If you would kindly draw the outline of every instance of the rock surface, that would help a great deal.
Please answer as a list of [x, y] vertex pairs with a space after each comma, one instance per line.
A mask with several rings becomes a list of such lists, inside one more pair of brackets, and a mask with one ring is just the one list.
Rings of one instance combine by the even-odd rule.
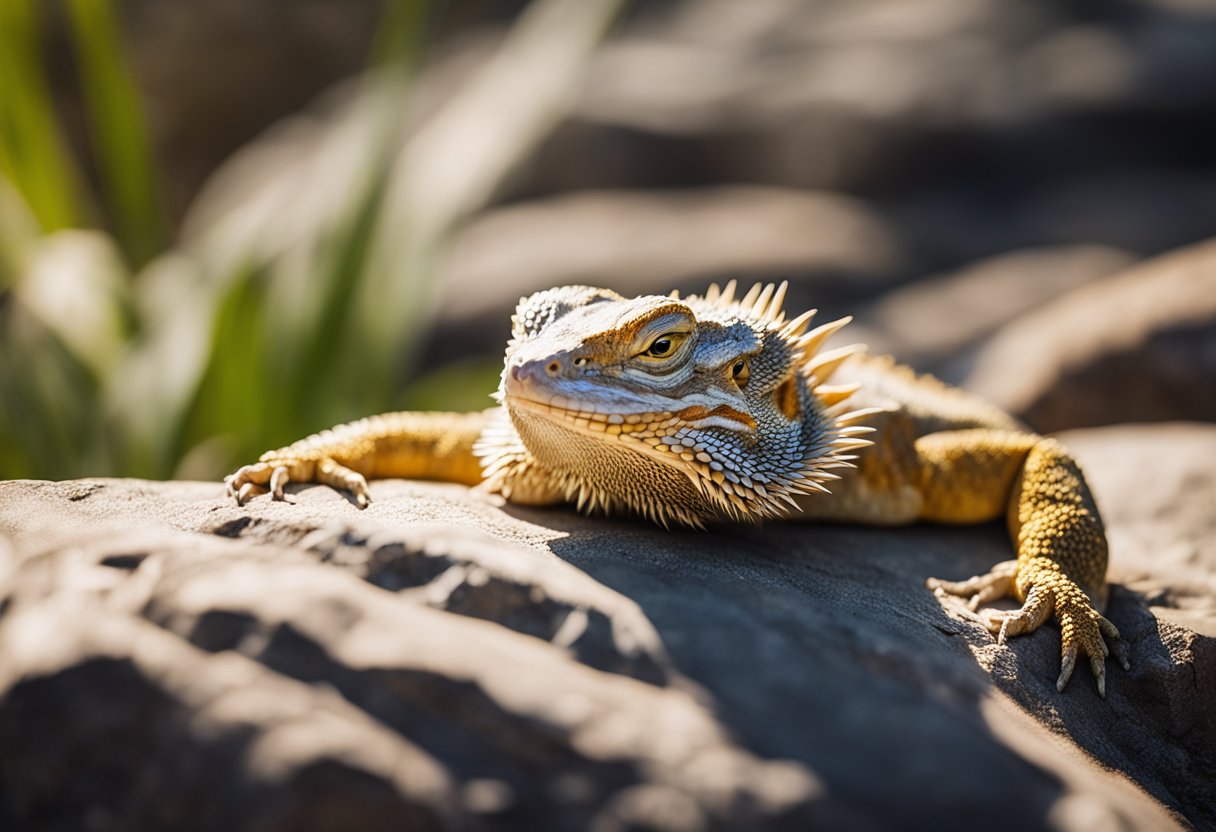
[[1029, 245], [1096, 242], [1150, 254], [1210, 235], [1213, 201], [1210, 109], [1216, 97], [1216, 18], [1208, 1], [1132, 0], [1120, 5], [996, 0], [676, 0], [646, 5], [600, 51], [574, 111], [516, 183], [517, 192], [529, 197], [584, 189], [669, 188], [730, 181], [840, 191], [868, 200], [936, 271]]
[[[427, 318], [433, 328], [413, 362], [419, 369], [475, 354], [498, 357], [515, 300], [527, 291], [582, 280], [631, 292], [702, 288], [710, 280], [792, 278], [791, 300], [831, 315], [857, 314], [897, 283], [916, 291], [921, 276], [947, 274], [1000, 282], [997, 296], [971, 324], [954, 303], [934, 317], [943, 336], [925, 344], [921, 327], [900, 357], [919, 360], [922, 347], [945, 352], [1010, 317], [1000, 309], [1023, 309], [1101, 272], [1097, 259], [1061, 258], [1059, 280], [1025, 270], [1053, 265], [1024, 256], [1027, 251], [1116, 249], [1141, 258], [1211, 236], [1216, 209], [1216, 49], [1216, 15], [1200, 0], [1130, 0], [1125, 4], [976, 0], [670, 0], [635, 5], [595, 54], [570, 111], [455, 240], [446, 268], [438, 269]], [[336, 90], [244, 147], [219, 168], [185, 218], [181, 238], [186, 247], [313, 258], [309, 240], [328, 236], [308, 223], [344, 204], [366, 151], [341, 145], [331, 159], [325, 147], [336, 135], [360, 134], [349, 88]], [[495, 47], [507, 5], [451, 0], [454, 37], [436, 50], [415, 91], [421, 113], [453, 98]], [[224, 232], [236, 218], [253, 231], [234, 239]], [[213, 14], [201, 0], [174, 0]], [[909, 318], [896, 306], [894, 332]], [[937, 284], [920, 301], [951, 287]]]
[[1133, 259], [1125, 252], [1105, 246], [1080, 245], [1037, 248], [1015, 251], [978, 261], [948, 275], [927, 277], [881, 295], [877, 301], [857, 312], [857, 323], [848, 329], [848, 338], [866, 343], [873, 354], [891, 354], [921, 371], [938, 372], [965, 349], [993, 335], [1002, 326], [1076, 288], [1115, 273], [1128, 266]]
[[1083, 431], [1067, 436], [1087, 468], [1109, 525], [1115, 586], [1109, 615], [1127, 638], [1133, 670], [1110, 669], [1109, 698], [1102, 702], [1084, 669], [1057, 694], [1058, 632], [1052, 627], [999, 647], [960, 604], [939, 601], [922, 587], [925, 576], [968, 576], [1009, 555], [1001, 527], [883, 529], [786, 524], [673, 534], [631, 522], [501, 506], [461, 487], [396, 481], [374, 482], [367, 512], [322, 486], [292, 488], [293, 505], [257, 499], [243, 509], [229, 503], [218, 484], [104, 480], [0, 483], [0, 827], [127, 829], [182, 825], [268, 829], [882, 829], [1168, 829], [1216, 825], [1216, 540], [1210, 508], [1216, 501], [1216, 426], [1160, 425]]
[[666, 192], [618, 191], [588, 192], [528, 202], [487, 212], [458, 236], [437, 281], [440, 328], [434, 335], [431, 353], [498, 353], [508, 334], [507, 323], [520, 297], [555, 285], [580, 284], [608, 287], [628, 297], [675, 290], [702, 293], [709, 283], [735, 277], [744, 287], [757, 280], [788, 279], [790, 308], [847, 307], [859, 296], [870, 296], [888, 284], [902, 259], [898, 240], [885, 224], [859, 201], [839, 195], [766, 187], [727, 186]]
[[960, 363], [966, 370], [947, 371], [945, 375], [1044, 432], [1133, 421], [1216, 420], [1216, 239], [1136, 264], [1120, 273], [1075, 289], [1043, 307], [1016, 318]]

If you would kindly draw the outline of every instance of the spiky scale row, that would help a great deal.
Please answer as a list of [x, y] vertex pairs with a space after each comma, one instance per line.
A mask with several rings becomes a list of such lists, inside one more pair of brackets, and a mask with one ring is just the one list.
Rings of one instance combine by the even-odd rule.
[[853, 320], [851, 315], [820, 325], [813, 330], [792, 341], [793, 346], [808, 356], [817, 354], [828, 338]]
[[864, 345], [854, 344], [814, 356], [803, 365], [803, 372], [811, 381], [815, 385], [824, 384], [828, 382], [843, 363], [850, 358], [864, 351]]
[[[805, 374], [819, 385], [825, 384], [840, 365], [851, 356], [864, 351], [864, 345], [855, 344], [820, 355], [820, 350], [829, 338], [853, 320], [852, 315], [822, 324], [807, 333], [806, 328], [817, 313], [815, 309], [809, 310], [786, 323], [783, 307], [788, 287], [788, 280], [778, 284], [755, 284], [741, 300], [735, 302], [736, 281], [731, 279], [722, 290], [716, 283], [710, 286], [703, 299], [717, 307], [734, 311], [755, 321], [758, 325], [777, 330], [792, 352], [802, 358], [794, 363], [801, 363]], [[672, 297], [679, 297], [673, 291]]]
[[731, 312], [754, 323], [756, 327], [776, 331], [791, 353], [793, 362], [809, 380], [814, 395], [819, 396], [825, 412], [834, 418], [832, 424], [824, 426], [820, 442], [813, 445], [805, 456], [767, 485], [756, 486], [754, 482], [732, 483], [716, 472], [692, 478], [705, 496], [717, 502], [727, 515], [740, 520], [777, 516], [787, 513], [787, 505], [797, 507], [792, 496], [831, 492], [823, 483], [840, 478], [826, 469], [850, 466], [855, 456], [849, 452], [873, 443], [857, 436], [872, 431], [867, 427], [850, 427], [852, 423], [878, 411], [871, 409], [843, 412], [832, 410], [859, 389], [859, 384], [831, 388], [825, 384], [844, 361], [864, 348], [857, 345], [819, 355], [820, 350], [829, 338], [853, 319], [849, 316], [823, 324], [808, 332], [808, 327], [818, 310], [808, 310], [787, 322], [783, 308], [788, 288], [788, 280], [778, 285], [755, 283], [744, 296], [736, 301], [737, 281], [731, 280], [722, 287], [712, 283], [702, 298], [708, 304]]

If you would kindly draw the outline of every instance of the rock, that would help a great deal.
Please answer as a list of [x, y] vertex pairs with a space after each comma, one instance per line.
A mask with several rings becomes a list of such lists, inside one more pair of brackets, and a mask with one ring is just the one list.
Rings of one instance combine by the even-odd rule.
[[[402, 331], [420, 332], [409, 365], [430, 370], [453, 359], [498, 355], [507, 335], [506, 312], [527, 291], [580, 280], [633, 292], [702, 288], [708, 280], [792, 277], [791, 302], [836, 314], [855, 313], [893, 283], [921, 274], [961, 273], [965, 265], [1025, 249], [1114, 247], [1147, 256], [1210, 234], [1216, 191], [1211, 174], [1216, 121], [1195, 117], [1216, 103], [1216, 52], [1204, 48], [1216, 24], [1165, 2], [1138, 2], [1134, 14], [1040, 2], [1012, 4], [983, 0], [865, 0], [844, 4], [822, 0], [674, 0], [633, 10], [596, 51], [569, 111], [453, 241], [428, 299], [390, 305], [403, 310]], [[308, 271], [293, 264], [315, 261], [316, 240], [329, 240], [358, 191], [369, 152], [361, 143], [368, 110], [357, 105], [356, 84], [336, 89], [250, 142], [212, 175], [181, 226], [182, 248], [219, 274], [237, 270], [250, 257], [282, 263], [293, 297], [308, 297]], [[493, 55], [507, 11], [458, 3], [451, 16], [451, 35], [433, 50], [412, 91], [402, 139], [445, 102]], [[951, 339], [984, 335], [974, 328]]]
[[734, 277], [745, 285], [754, 280], [789, 278], [791, 309], [874, 295], [895, 278], [902, 257], [898, 240], [880, 219], [858, 202], [843, 196], [769, 188], [737, 186], [670, 192], [588, 192], [523, 203], [486, 213], [459, 236], [437, 280], [440, 310], [435, 344], [466, 351], [498, 352], [510, 333], [506, 322], [521, 296], [557, 285], [576, 283], [613, 288], [626, 296], [682, 290], [703, 292], [711, 281]]
[[[982, 235], [1000, 238], [965, 259], [1051, 242], [1103, 242], [1130, 248], [1184, 244], [1207, 232], [1187, 206], [1204, 200], [1193, 175], [1210, 169], [1211, 126], [1193, 118], [1216, 102], [1216, 54], [1209, 47], [1216, 22], [1172, 2], [1137, 2], [1135, 15], [1099, 5], [1068, 6], [1037, 0], [1014, 5], [986, 0], [759, 0], [743, 5], [724, 0], [682, 0], [637, 15], [601, 51], [570, 120], [547, 141], [516, 187], [528, 196], [588, 188], [648, 188], [742, 182], [837, 190], [883, 199], [883, 204], [914, 203], [902, 218], [912, 227], [927, 208], [937, 228], [921, 229], [931, 239], [959, 232], [948, 217], [975, 214], [973, 201], [986, 209], [974, 224]], [[1161, 189], [1101, 188], [1130, 169], [1161, 178]], [[1099, 204], [1068, 199], [1078, 189], [1122, 198]], [[932, 212], [934, 201], [952, 201], [957, 211]], [[1135, 246], [1118, 235], [1130, 230]], [[1014, 217], [1000, 209], [1014, 202]]]
[[1129, 162], [1130, 170], [1104, 171], [1095, 174], [1063, 177], [1059, 184], [1042, 187], [1022, 205], [1018, 222], [1031, 239], [1063, 242], [1081, 240], [1117, 246], [1146, 254], [1155, 254], [1204, 239], [1212, 233], [1212, 219], [1216, 214], [1215, 178], [1205, 172], [1192, 172], [1159, 167], [1137, 168]]
[[[1123, 425], [1063, 432], [1060, 437], [1077, 457], [1094, 486], [1099, 506], [1109, 525], [1112, 578], [1149, 601], [1157, 618], [1180, 624], [1210, 638], [1216, 638], [1216, 515], [1210, 508], [1216, 504], [1216, 470], [1207, 462], [1216, 459], [1216, 428], [1209, 424], [1175, 423], [1163, 425]], [[1145, 488], [1146, 472], [1151, 472], [1152, 488]]]
[[857, 313], [857, 322], [847, 330], [849, 339], [866, 342], [873, 354], [891, 354], [921, 370], [934, 371], [960, 352], [1020, 315], [1090, 281], [1113, 274], [1129, 264], [1133, 258], [1126, 252], [1103, 246], [1083, 245], [1036, 248], [1015, 251], [972, 263], [954, 273], [927, 278], [883, 294], [875, 303]]
[[1216, 241], [1209, 241], [1139, 264], [1119, 274], [1087, 285], [1004, 327], [959, 366], [944, 374], [1043, 431], [1135, 421], [1216, 420], [1216, 293]]
[[[1206, 694], [1216, 685], [1210, 465], [1216, 426], [1131, 426], [1071, 434], [1110, 525], [1116, 585], [1108, 614], [1127, 638], [1133, 669], [1110, 668], [1108, 700], [1100, 700], [1084, 669], [1062, 695], [1053, 689], [1059, 658], [1055, 627], [999, 647], [960, 603], [939, 601], [922, 586], [925, 576], [962, 577], [1008, 557], [1009, 544], [1001, 527], [888, 529], [795, 524], [719, 528], [712, 534], [662, 531], [640, 523], [498, 505], [461, 487], [396, 481], [373, 482], [374, 504], [364, 512], [326, 487], [292, 487], [292, 505], [259, 498], [238, 509], [216, 484], [101, 480], [0, 483], [0, 825], [120, 828], [179, 825], [273, 829], [370, 828], [710, 829], [715, 828], [1167, 829], [1216, 824], [1216, 700]], [[1134, 488], [1151, 465], [1156, 496], [1139, 501]]]

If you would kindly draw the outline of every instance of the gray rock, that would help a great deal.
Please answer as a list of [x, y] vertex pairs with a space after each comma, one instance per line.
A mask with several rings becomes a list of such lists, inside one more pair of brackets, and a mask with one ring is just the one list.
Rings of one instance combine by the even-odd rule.
[[1216, 421], [1216, 254], [1216, 241], [1210, 241], [1149, 260], [1111, 277], [1091, 283], [1009, 324], [946, 375], [1043, 431], [1135, 421], [1201, 420]]
[[1145, 598], [1158, 618], [1181, 624], [1207, 637], [1216, 637], [1216, 512], [1216, 469], [1209, 463], [1216, 458], [1216, 428], [1209, 424], [1177, 423], [1156, 426], [1125, 425], [1070, 431], [1059, 435], [1081, 462], [1089, 478], [1095, 483], [1100, 509], [1109, 522], [1112, 579]]
[[[1189, 114], [1206, 112], [1216, 98], [1216, 54], [1210, 47], [1216, 23], [1184, 2], [1134, 2], [1135, 12], [1099, 5], [1065, 5], [1037, 0], [1014, 4], [980, 0], [755, 0], [744, 5], [726, 0], [679, 0], [651, 6], [602, 49], [570, 121], [547, 143], [519, 187], [530, 195], [583, 188], [664, 187], [712, 182], [752, 182], [908, 198], [913, 214], [930, 213], [926, 237], [963, 236], [957, 223], [982, 206], [975, 230], [997, 244], [969, 254], [972, 258], [1024, 245], [1054, 242], [1102, 242], [1136, 248], [1116, 233], [1128, 231], [1151, 251], [1193, 240], [1206, 231], [1191, 211], [1199, 189], [1182, 180], [1209, 167], [1198, 136], [1211, 126]], [[1130, 169], [1162, 177], [1161, 189], [1101, 188]], [[1067, 198], [1078, 189], [1121, 199], [1097, 204]], [[932, 210], [939, 199], [951, 202], [953, 211]]]
[[[714, 829], [719, 828], [1165, 829], [1216, 824], [1216, 637], [1211, 460], [1216, 426], [1156, 426], [1070, 434], [1110, 525], [1116, 586], [1109, 615], [1127, 638], [1133, 670], [1110, 669], [1108, 700], [1101, 700], [1083, 669], [1063, 695], [1055, 692], [1059, 633], [1052, 627], [999, 647], [960, 603], [941, 604], [922, 586], [925, 576], [965, 577], [1009, 556], [1001, 527], [888, 529], [782, 524], [699, 533], [662, 531], [638, 523], [500, 506], [461, 487], [394, 481], [374, 482], [367, 512], [326, 487], [293, 487], [291, 505], [257, 499], [238, 509], [216, 484], [103, 480], [0, 483], [0, 825], [13, 828], [197, 826], [271, 829], [396, 828]], [[1154, 497], [1141, 497], [1144, 469], [1153, 468]]]
[[672, 192], [588, 192], [523, 203], [486, 213], [458, 236], [437, 281], [441, 327], [435, 340], [447, 347], [498, 352], [508, 336], [506, 323], [521, 296], [556, 285], [576, 283], [613, 288], [626, 296], [682, 290], [703, 292], [710, 281], [733, 277], [741, 281], [789, 278], [791, 307], [822, 305], [825, 300], [871, 296], [890, 283], [902, 258], [898, 240], [882, 221], [858, 201], [838, 195], [773, 188], [735, 186]]
[[876, 302], [858, 312], [856, 323], [847, 329], [848, 339], [864, 341], [874, 354], [891, 354], [921, 370], [935, 371], [966, 349], [1023, 314], [1089, 282], [1112, 274], [1129, 265], [1133, 258], [1127, 252], [1103, 246], [1083, 245], [1046, 247], [1018, 250], [972, 263], [953, 273], [930, 277], [883, 294]]

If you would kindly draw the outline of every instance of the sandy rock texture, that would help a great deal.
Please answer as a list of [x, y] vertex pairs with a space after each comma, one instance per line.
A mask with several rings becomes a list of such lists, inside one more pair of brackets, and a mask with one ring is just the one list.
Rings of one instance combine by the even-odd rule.
[[367, 512], [325, 487], [295, 487], [288, 505], [261, 498], [239, 509], [212, 483], [102, 480], [0, 483], [0, 827], [21, 828], [400, 829], [1140, 829], [1211, 828], [1216, 822], [1216, 536], [1210, 508], [1216, 501], [1216, 426], [1173, 424], [1078, 431], [1066, 436], [1087, 468], [1110, 527], [1114, 587], [1109, 615], [1129, 642], [1131, 672], [1110, 665], [1109, 698], [1101, 701], [1083, 668], [1063, 695], [1055, 692], [1059, 632], [1053, 627], [999, 647], [961, 603], [939, 601], [922, 586], [925, 576], [966, 577], [1009, 555], [1001, 527], [881, 529], [789, 523], [670, 533], [637, 523], [502, 506], [461, 487], [398, 481], [374, 482]]

